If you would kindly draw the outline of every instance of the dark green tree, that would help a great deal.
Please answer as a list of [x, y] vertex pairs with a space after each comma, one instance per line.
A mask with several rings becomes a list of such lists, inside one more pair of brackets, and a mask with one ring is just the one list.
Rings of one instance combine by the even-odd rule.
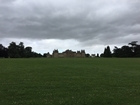
[[140, 56], [139, 52], [140, 54], [140, 47], [139, 49], [140, 45], [136, 44], [139, 42], [137, 41], [133, 41], [127, 44], [131, 45], [132, 55], [132, 57], [140, 57], [139, 54]]
[[32, 48], [33, 47], [29, 47], [29, 46], [25, 48], [25, 57], [26, 57], [28, 58], [33, 57]]
[[3, 57], [3, 51], [4, 47], [1, 43], [0, 45], [0, 57]]
[[133, 53], [131, 47], [127, 46], [122, 46], [121, 49], [121, 53], [122, 51], [121, 56], [124, 57], [132, 57], [133, 55]]
[[24, 58], [25, 56], [25, 52], [24, 43], [22, 42], [20, 42], [18, 46], [18, 52], [21, 58]]
[[119, 48], [115, 46], [113, 50], [113, 57], [122, 57], [122, 52], [121, 48]]
[[98, 52], [96, 57], [100, 57], [99, 56]]
[[131, 47], [136, 47], [137, 46], [137, 42], [139, 41], [133, 41], [127, 44], [133, 46]]
[[18, 47], [15, 42], [11, 42], [8, 47], [8, 54], [10, 58], [19, 58], [20, 57]]
[[137, 45], [134, 50], [135, 52], [135, 57], [140, 57], [140, 45]]
[[85, 57], [88, 57], [86, 58], [90, 57], [90, 54], [85, 54]]
[[108, 45], [107, 48], [104, 49], [104, 51], [103, 56], [106, 57], [112, 57], [112, 52], [111, 54], [110, 47]]
[[102, 53], [101, 52], [100, 57], [104, 57], [104, 53]]
[[140, 57], [140, 45], [137, 44], [137, 41], [133, 41], [130, 43], [127, 44], [131, 46], [129, 46], [125, 45], [120, 48], [116, 47], [113, 49], [113, 56], [116, 57]]

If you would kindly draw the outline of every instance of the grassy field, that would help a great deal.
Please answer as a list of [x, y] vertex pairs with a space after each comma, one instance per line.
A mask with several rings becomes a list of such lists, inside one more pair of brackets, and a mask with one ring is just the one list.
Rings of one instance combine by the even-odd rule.
[[120, 59], [114, 58], [110, 59], [100, 58], [92, 59], [80, 58], [66, 59], [62, 58], [58, 59], [49, 59], [43, 58], [41, 59], [0, 59], [0, 105], [140, 105], [140, 59]]

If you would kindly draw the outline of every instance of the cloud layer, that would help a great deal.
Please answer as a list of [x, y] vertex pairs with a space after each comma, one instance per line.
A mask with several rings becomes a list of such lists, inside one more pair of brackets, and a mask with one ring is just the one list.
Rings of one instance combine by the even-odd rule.
[[123, 43], [127, 43], [133, 40], [140, 41], [140, 7], [139, 9], [140, 1], [138, 0], [120, 0], [122, 1], [114, 0], [76, 0], [0, 0], [0, 38], [17, 38], [41, 40], [53, 39], [64, 40], [76, 40], [85, 46], [94, 45], [102, 45]]

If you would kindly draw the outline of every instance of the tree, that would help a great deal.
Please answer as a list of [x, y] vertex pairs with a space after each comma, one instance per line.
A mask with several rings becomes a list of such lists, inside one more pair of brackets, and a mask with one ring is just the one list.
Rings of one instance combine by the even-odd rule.
[[104, 50], [103, 57], [107, 57], [107, 49], [105, 48]]
[[122, 46], [121, 49], [122, 53], [122, 57], [133, 57], [133, 53], [131, 47], [127, 46]]
[[133, 47], [136, 47], [138, 41], [133, 41], [127, 44], [130, 45]]
[[134, 50], [135, 52], [135, 57], [140, 57], [140, 45], [137, 45]]
[[25, 52], [24, 43], [22, 42], [20, 42], [18, 46], [18, 52], [21, 58], [24, 58], [25, 56]]
[[99, 56], [98, 52], [96, 57], [100, 57]]
[[107, 46], [107, 50], [106, 54], [107, 52], [107, 57], [112, 57], [112, 52], [111, 54], [110, 48], [111, 47]]
[[85, 54], [86, 57], [90, 57], [90, 54]]
[[47, 57], [47, 53], [45, 53], [44, 52], [43, 57]]
[[127, 46], [125, 45], [120, 48], [116, 47], [113, 49], [113, 56], [116, 57], [140, 57], [140, 45], [137, 44], [137, 41], [133, 41], [127, 44], [132, 46]]
[[104, 53], [103, 56], [106, 57], [112, 57], [112, 52], [111, 54], [110, 47], [108, 45], [107, 48], [104, 49]]
[[27, 57], [28, 58], [33, 56], [32, 51], [32, 47], [29, 47], [29, 46], [25, 48], [25, 57]]
[[101, 52], [100, 57], [104, 57], [104, 53], [102, 53]]
[[119, 48], [115, 46], [113, 50], [113, 57], [122, 57], [122, 50]]
[[133, 41], [127, 44], [131, 45], [132, 54], [133, 56], [131, 57], [140, 57], [140, 45], [137, 44], [138, 41]]
[[0, 46], [0, 57], [2, 57], [9, 58], [7, 57], [14, 58], [24, 58], [27, 57], [25, 58], [34, 57], [42, 57], [42, 54], [38, 53], [32, 51], [32, 47], [29, 46], [25, 48], [24, 45], [23, 41], [22, 43], [21, 41], [17, 46], [16, 42], [13, 42], [9, 43], [9, 44], [8, 48], [4, 47], [1, 43]]
[[3, 48], [4, 48], [2, 44], [0, 44], [0, 57], [3, 57]]
[[11, 42], [9, 46], [8, 47], [8, 54], [10, 58], [19, 58], [20, 56], [18, 51], [18, 47], [15, 42]]

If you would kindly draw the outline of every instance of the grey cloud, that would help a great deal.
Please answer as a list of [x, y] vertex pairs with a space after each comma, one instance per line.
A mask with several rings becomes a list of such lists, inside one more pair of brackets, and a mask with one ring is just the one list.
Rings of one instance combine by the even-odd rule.
[[17, 0], [0, 0], [0, 4], [5, 5], [3, 4], [11, 3]]
[[[110, 0], [106, 1], [100, 0], [93, 3], [92, 0], [86, 1], [83, 0], [82, 3], [79, 1], [75, 2], [74, 0], [70, 1], [66, 0], [66, 2], [60, 0], [59, 3], [54, 0], [47, 2], [44, 0], [44, 3], [37, 0], [36, 2], [31, 0], [31, 1], [18, 2], [10, 0], [13, 5], [6, 5], [7, 3], [2, 0], [4, 5], [0, 4], [0, 37], [3, 38], [18, 38], [51, 39], [74, 39], [82, 42], [87, 44], [92, 43], [100, 43], [104, 44], [109, 43], [122, 43], [130, 41], [125, 37], [131, 35], [130, 39], [138, 40], [140, 40], [140, 11], [139, 7], [140, 3], [139, 0], [132, 1], [124, 0], [126, 2], [115, 2], [117, 1], [111, 2]], [[120, 40], [123, 39], [125, 40]]]

